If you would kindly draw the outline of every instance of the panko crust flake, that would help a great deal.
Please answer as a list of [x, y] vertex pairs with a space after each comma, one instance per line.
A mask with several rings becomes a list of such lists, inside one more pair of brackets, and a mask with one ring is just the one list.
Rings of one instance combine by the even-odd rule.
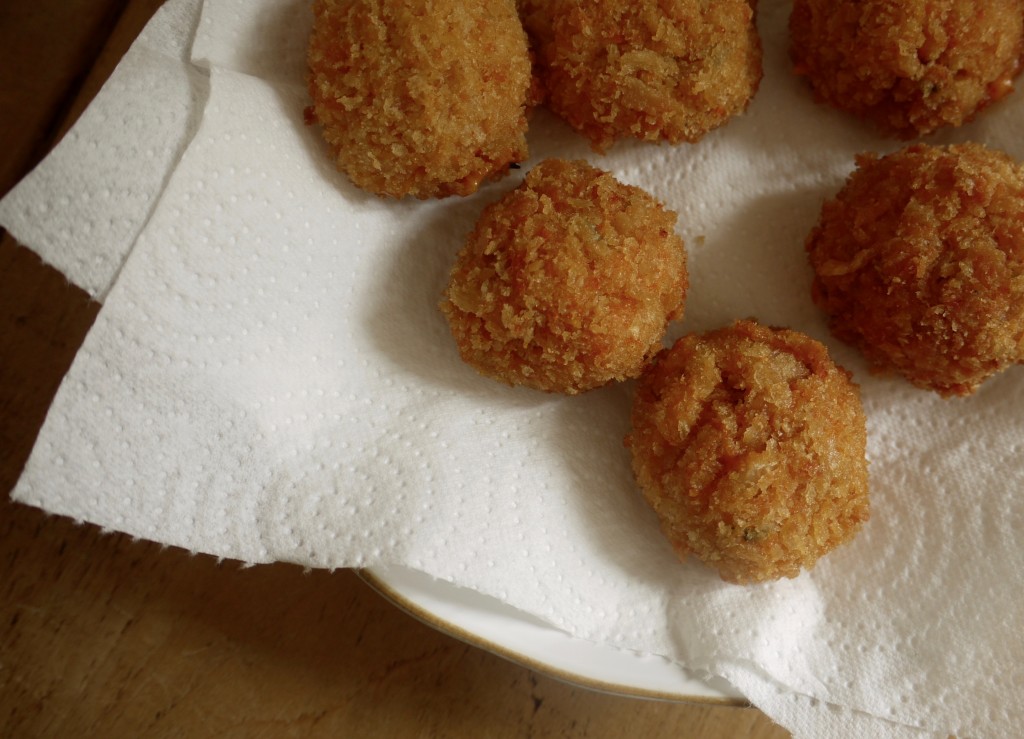
[[603, 152], [621, 137], [651, 141], [694, 142], [745, 109], [758, 88], [762, 73], [760, 40], [755, 26], [753, 4], [743, 0], [635, 0], [592, 0], [582, 3], [571, 0], [519, 0], [520, 12], [536, 51], [538, 74], [547, 96], [547, 105], [589, 140], [596, 151]]
[[668, 322], [682, 317], [688, 281], [683, 241], [674, 231], [676, 215], [639, 188], [628, 186], [583, 161], [551, 160], [538, 164], [519, 187], [485, 209], [457, 259], [441, 304], [462, 358], [481, 373], [505, 383], [554, 392], [574, 394], [638, 375], [660, 347]]
[[802, 568], [811, 568], [823, 555], [851, 539], [869, 517], [865, 419], [857, 388], [846, 371], [834, 364], [823, 345], [796, 331], [770, 328], [751, 321], [738, 321], [730, 326], [703, 334], [686, 335], [657, 358], [639, 380], [632, 413], [632, 430], [626, 440], [638, 484], [661, 521], [662, 529], [681, 560], [691, 554], [717, 570], [725, 581], [742, 584], [796, 576]]
[[970, 121], [978, 111], [1009, 94], [1024, 61], [1024, 0], [796, 0], [790, 18], [791, 52], [797, 73], [807, 78], [817, 99], [870, 122], [885, 134], [907, 139]]
[[865, 154], [839, 194], [825, 203], [818, 223], [807, 238], [806, 247], [815, 275], [812, 290], [813, 301], [829, 316], [831, 330], [839, 338], [858, 347], [878, 370], [895, 370], [917, 386], [948, 396], [972, 394], [991, 375], [1024, 360], [1024, 167], [1005, 154], [971, 143], [944, 147], [916, 144], [882, 158]]
[[314, 121], [319, 122], [337, 165], [358, 186], [376, 194], [398, 198], [408, 195], [424, 198], [472, 194], [482, 182], [507, 173], [510, 164], [526, 159], [527, 96], [532, 84], [530, 59], [525, 35], [512, 0], [488, 0], [466, 3], [456, 0], [434, 0], [426, 13], [421, 3], [400, 0], [314, 0], [314, 27], [308, 49], [309, 83]]

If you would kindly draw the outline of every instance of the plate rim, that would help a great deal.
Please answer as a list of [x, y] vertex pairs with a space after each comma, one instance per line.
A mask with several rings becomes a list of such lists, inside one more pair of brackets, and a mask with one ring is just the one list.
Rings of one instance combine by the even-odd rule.
[[[555, 665], [532, 656], [521, 653], [510, 647], [478, 634], [450, 621], [396, 588], [379, 568], [370, 567], [355, 569], [356, 575], [380, 595], [405, 612], [428, 626], [470, 645], [482, 649], [521, 666], [567, 683], [603, 693], [625, 697], [684, 703], [743, 708], [753, 705], [748, 700], [738, 697], [697, 695], [664, 691], [608, 681]], [[575, 639], [571, 635], [551, 626], [552, 630], [564, 635], [568, 639]]]

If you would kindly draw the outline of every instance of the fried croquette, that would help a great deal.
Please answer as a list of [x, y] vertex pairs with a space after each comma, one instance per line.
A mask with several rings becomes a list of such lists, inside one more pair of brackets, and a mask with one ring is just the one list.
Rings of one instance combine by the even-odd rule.
[[796, 0], [790, 18], [791, 52], [797, 73], [806, 77], [817, 99], [868, 121], [885, 134], [908, 139], [969, 121], [979, 110], [1009, 94], [1024, 59], [1024, 0]]
[[538, 164], [519, 187], [485, 209], [458, 257], [440, 307], [447, 318], [462, 358], [482, 374], [511, 385], [521, 385], [549, 392], [575, 394], [640, 374], [647, 361], [659, 350], [668, 322], [682, 317], [688, 281], [684, 243], [674, 230], [677, 216], [643, 190], [623, 184], [585, 162], [551, 159]]
[[604, 152], [618, 139], [630, 137], [647, 141], [694, 142], [746, 108], [762, 77], [761, 45], [754, 22], [753, 5], [745, 0], [639, 0], [630, 3], [619, 0], [520, 0], [520, 12], [535, 49], [538, 72], [550, 108], [589, 140], [595, 151]]
[[839, 194], [824, 204], [819, 222], [807, 238], [806, 246], [814, 273], [812, 299], [829, 316], [831, 330], [839, 338], [858, 347], [878, 370], [896, 370], [917, 387], [933, 390], [946, 397], [972, 394], [985, 379], [1013, 364], [1024, 363], [1024, 167], [1005, 154], [971, 143], [944, 147], [916, 144], [882, 158], [864, 154]]
[[691, 554], [717, 570], [723, 580], [743, 584], [795, 576], [830, 551], [853, 538], [869, 516], [865, 418], [857, 389], [847, 372], [832, 361], [823, 345], [793, 330], [768, 328], [752, 321], [739, 321], [723, 329], [685, 336], [656, 358], [639, 380], [632, 410], [632, 430], [626, 441], [640, 488], [659, 518], [662, 529], [681, 560]]
[[309, 81], [313, 120], [319, 122], [337, 165], [358, 186], [376, 194], [398, 198], [408, 195], [424, 198], [472, 194], [483, 181], [506, 174], [510, 165], [526, 158], [527, 96], [532, 81], [531, 64], [525, 35], [512, 0], [482, 0], [468, 3], [457, 0], [436, 0], [429, 7], [407, 0], [315, 0], [314, 25], [308, 48]]

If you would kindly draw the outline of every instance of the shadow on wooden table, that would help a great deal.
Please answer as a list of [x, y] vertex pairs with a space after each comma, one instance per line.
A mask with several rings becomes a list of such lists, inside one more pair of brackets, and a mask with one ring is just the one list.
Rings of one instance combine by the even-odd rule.
[[351, 572], [304, 571], [295, 565], [277, 564], [249, 568], [96, 530], [3, 500], [1, 560], [10, 565], [0, 607], [0, 662], [11, 668], [0, 672], [0, 732], [8, 736], [258, 736], [565, 736], [598, 737], [649, 736], [786, 736], [754, 709], [669, 704], [606, 696], [540, 676], [425, 627], [376, 595]]

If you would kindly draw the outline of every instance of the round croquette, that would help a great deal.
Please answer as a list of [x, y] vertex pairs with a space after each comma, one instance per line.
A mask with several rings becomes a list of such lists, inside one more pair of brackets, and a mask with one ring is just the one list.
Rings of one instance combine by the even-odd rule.
[[818, 99], [873, 123], [882, 133], [910, 139], [947, 126], [959, 126], [972, 118], [977, 111], [1008, 94], [1024, 58], [1024, 0], [796, 0], [790, 19], [791, 48], [797, 74], [805, 75]]
[[858, 158], [857, 168], [838, 195], [824, 204], [820, 219], [805, 243], [814, 272], [813, 301], [829, 315], [831, 331], [839, 338], [858, 347], [877, 369], [898, 371], [915, 385], [946, 396], [971, 394], [986, 378], [1013, 364], [1024, 362], [1024, 167], [1005, 154], [974, 143], [944, 147], [916, 144], [882, 158], [867, 154]]
[[507, 173], [510, 164], [526, 158], [526, 102], [531, 83], [531, 64], [525, 35], [512, 0], [484, 0], [468, 3], [457, 0], [435, 0], [428, 8], [409, 0], [315, 0], [314, 24], [308, 52], [309, 78], [313, 120], [318, 121], [337, 164], [357, 186], [377, 194], [398, 198], [408, 195], [422, 198], [472, 194], [483, 181]]
[[751, 321], [740, 321], [720, 330], [684, 336], [656, 359], [639, 380], [632, 412], [632, 430], [626, 441], [632, 455], [634, 473], [644, 495], [659, 517], [662, 529], [681, 560], [691, 554], [717, 570], [723, 580], [735, 583], [750, 583], [798, 575], [801, 568], [811, 568], [820, 557], [852, 538], [869, 516], [865, 418], [856, 387], [847, 372], [833, 363], [824, 346], [799, 332], [766, 327]]
[[535, 49], [539, 77], [547, 95], [547, 106], [590, 141], [595, 150], [603, 152], [621, 137], [675, 143], [696, 141], [746, 108], [762, 77], [761, 46], [754, 22], [754, 9], [747, 0], [639, 0], [630, 3], [619, 0], [522, 0], [519, 8]]
[[519, 187], [485, 209], [457, 259], [441, 305], [463, 359], [481, 373], [510, 385], [522, 385], [550, 392], [574, 394], [637, 375], [659, 349], [669, 321], [682, 317], [688, 281], [683, 241], [674, 231], [676, 216], [643, 190], [617, 182], [611, 175], [583, 162], [552, 159], [538, 164]]

